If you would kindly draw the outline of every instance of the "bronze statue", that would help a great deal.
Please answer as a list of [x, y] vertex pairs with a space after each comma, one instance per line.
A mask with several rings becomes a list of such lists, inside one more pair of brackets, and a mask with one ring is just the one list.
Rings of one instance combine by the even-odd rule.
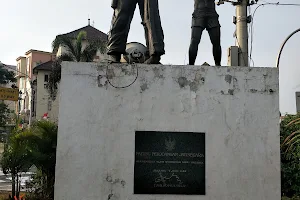
[[222, 53], [220, 41], [220, 29], [219, 16], [216, 11], [215, 4], [214, 0], [194, 0], [194, 11], [192, 17], [192, 28], [191, 41], [189, 49], [189, 65], [194, 65], [197, 56], [198, 50], [198, 46], [200, 42], [202, 33], [204, 29], [207, 29], [210, 37], [211, 42], [213, 46], [213, 54], [216, 67], [221, 65], [221, 55]]
[[135, 9], [137, 3], [139, 6], [140, 13], [142, 20], [142, 25], [144, 26], [145, 32], [146, 44], [148, 49], [148, 53], [150, 58], [145, 61], [146, 64], [158, 64], [160, 60], [161, 55], [165, 54], [164, 47], [164, 35], [162, 27], [159, 13], [158, 0], [113, 0], [111, 7], [114, 9], [111, 28], [108, 39], [108, 50], [107, 54], [111, 57], [109, 61], [119, 63], [121, 58], [121, 54], [126, 54], [125, 49], [131, 22], [134, 14]]

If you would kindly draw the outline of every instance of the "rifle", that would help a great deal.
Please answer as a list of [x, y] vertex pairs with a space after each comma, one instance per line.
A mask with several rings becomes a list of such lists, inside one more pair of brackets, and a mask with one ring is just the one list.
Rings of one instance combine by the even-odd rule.
[[112, 0], [111, 8], [112, 7], [114, 9], [116, 9], [118, 5], [118, 1], [120, 0]]

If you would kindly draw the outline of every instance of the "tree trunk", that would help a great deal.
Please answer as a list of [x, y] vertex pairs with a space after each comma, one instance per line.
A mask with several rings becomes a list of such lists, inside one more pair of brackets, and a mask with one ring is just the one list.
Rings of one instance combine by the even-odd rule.
[[19, 176], [20, 175], [16, 174], [17, 179], [16, 180], [16, 190], [15, 195], [17, 198], [18, 200], [19, 198], [19, 190], [18, 192], [19, 186]]
[[16, 189], [15, 184], [15, 174], [13, 173], [11, 173], [12, 179], [12, 198], [14, 198], [15, 194], [16, 191], [14, 190]]

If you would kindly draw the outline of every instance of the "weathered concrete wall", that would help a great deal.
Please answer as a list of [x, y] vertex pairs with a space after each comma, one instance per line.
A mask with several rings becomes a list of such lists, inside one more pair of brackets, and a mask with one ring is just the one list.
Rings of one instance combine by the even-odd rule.
[[[159, 200], [255, 200], [280, 200], [280, 158], [278, 80], [278, 70], [274, 68], [237, 68], [186, 66], [152, 66], [140, 65], [136, 66], [124, 65], [97, 66], [97, 64], [83, 63], [64, 63], [62, 69], [61, 95], [60, 100], [58, 144], [56, 173], [55, 200]], [[158, 195], [134, 195], [133, 191], [135, 130], [157, 131], [206, 132], [206, 196]], [[136, 77], [138, 67], [138, 77], [135, 83], [126, 89], [114, 89], [107, 81], [106, 74], [114, 86], [125, 86], [131, 83]]]

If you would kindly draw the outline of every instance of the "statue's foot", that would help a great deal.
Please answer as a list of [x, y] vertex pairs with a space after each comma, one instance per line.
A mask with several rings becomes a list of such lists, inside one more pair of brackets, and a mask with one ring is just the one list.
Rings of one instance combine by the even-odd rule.
[[109, 55], [108, 61], [111, 63], [120, 63], [121, 57], [121, 55], [119, 54], [115, 54], [117, 55]]
[[162, 58], [158, 55], [153, 55], [143, 63], [148, 64], [160, 64], [160, 59]]

